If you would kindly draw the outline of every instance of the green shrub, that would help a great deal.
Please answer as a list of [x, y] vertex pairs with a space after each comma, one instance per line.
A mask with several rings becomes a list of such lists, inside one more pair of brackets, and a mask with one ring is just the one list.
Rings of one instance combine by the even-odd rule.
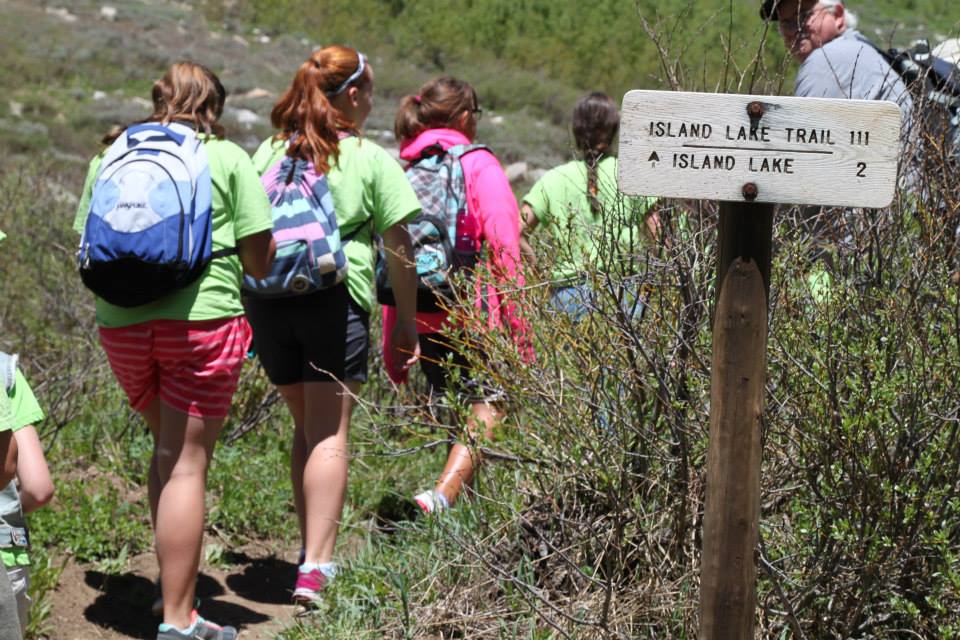
[[30, 526], [34, 544], [38, 546], [56, 546], [60, 553], [72, 555], [78, 562], [111, 561], [122, 555], [129, 556], [149, 549], [152, 537], [145, 491], [138, 492], [118, 479], [103, 475], [91, 475], [94, 470], [87, 470], [89, 476], [69, 480], [58, 477], [56, 502], [32, 515]]

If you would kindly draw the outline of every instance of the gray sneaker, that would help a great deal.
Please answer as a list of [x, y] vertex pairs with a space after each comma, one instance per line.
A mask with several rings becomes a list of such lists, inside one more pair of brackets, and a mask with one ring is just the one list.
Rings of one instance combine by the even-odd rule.
[[159, 625], [156, 640], [235, 640], [239, 634], [235, 628], [228, 626], [222, 627], [204, 619], [194, 612], [194, 622], [193, 629], [188, 633], [184, 633], [169, 625], [163, 624]]

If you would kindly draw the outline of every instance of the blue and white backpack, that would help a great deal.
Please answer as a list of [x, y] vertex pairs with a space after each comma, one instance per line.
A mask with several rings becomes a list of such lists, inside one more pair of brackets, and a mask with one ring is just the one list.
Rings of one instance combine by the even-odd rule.
[[[421, 155], [407, 167], [406, 175], [421, 204], [421, 212], [407, 226], [411, 236], [418, 279], [417, 311], [431, 312], [445, 308], [453, 298], [453, 275], [459, 270], [472, 268], [477, 264], [478, 255], [473, 239], [466, 233], [464, 221], [468, 211], [465, 179], [461, 163], [462, 157], [468, 153], [488, 147], [480, 144], [456, 145], [444, 150], [439, 142], [424, 149]], [[384, 252], [382, 248], [376, 274], [377, 296], [381, 304], [395, 305], [395, 298], [389, 283]]]
[[133, 307], [154, 301], [195, 281], [204, 271], [211, 259], [234, 253], [235, 248], [212, 252], [212, 201], [210, 169], [203, 143], [191, 127], [178, 123], [162, 124], [153, 122], [131, 126], [107, 149], [93, 187], [90, 207], [78, 254], [79, 271], [84, 284], [98, 296], [115, 305]]
[[331, 287], [343, 281], [347, 272], [348, 263], [343, 250], [344, 244], [365, 225], [361, 225], [350, 234], [341, 236], [331, 194], [324, 174], [317, 171], [312, 161], [285, 156], [262, 175], [261, 180], [272, 206], [273, 233], [277, 248], [270, 274], [264, 279], [255, 279], [249, 276], [244, 276], [243, 291], [245, 296], [259, 298], [275, 298], [305, 294]]

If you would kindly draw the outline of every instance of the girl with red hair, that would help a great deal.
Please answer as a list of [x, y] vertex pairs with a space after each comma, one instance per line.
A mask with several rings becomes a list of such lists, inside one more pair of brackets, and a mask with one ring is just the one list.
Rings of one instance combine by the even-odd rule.
[[272, 110], [272, 122], [279, 132], [264, 142], [254, 156], [254, 165], [262, 175], [287, 157], [309, 160], [325, 176], [332, 198], [341, 238], [349, 238], [343, 248], [349, 265], [344, 283], [302, 295], [268, 300], [247, 298], [245, 304], [262, 364], [290, 410], [294, 424], [291, 475], [303, 549], [293, 597], [300, 611], [307, 611], [336, 572], [333, 556], [347, 486], [349, 425], [359, 390], [366, 380], [369, 343], [369, 315], [374, 302], [373, 288], [374, 262], [373, 234], [379, 234], [389, 250], [389, 274], [398, 298], [398, 322], [393, 331], [394, 358], [407, 368], [415, 359], [418, 348], [414, 322], [416, 274], [406, 257], [413, 254], [406, 224], [421, 208], [398, 163], [381, 147], [360, 135], [372, 108], [374, 73], [367, 57], [351, 48], [335, 45], [316, 50], [298, 69], [291, 84]]

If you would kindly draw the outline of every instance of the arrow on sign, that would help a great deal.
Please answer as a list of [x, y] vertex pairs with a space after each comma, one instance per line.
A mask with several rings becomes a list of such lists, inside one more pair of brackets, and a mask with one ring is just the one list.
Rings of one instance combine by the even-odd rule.
[[660, 159], [656, 151], [653, 151], [650, 155], [648, 159], [649, 162], [651, 162], [653, 167], [655, 167], [657, 163]]

